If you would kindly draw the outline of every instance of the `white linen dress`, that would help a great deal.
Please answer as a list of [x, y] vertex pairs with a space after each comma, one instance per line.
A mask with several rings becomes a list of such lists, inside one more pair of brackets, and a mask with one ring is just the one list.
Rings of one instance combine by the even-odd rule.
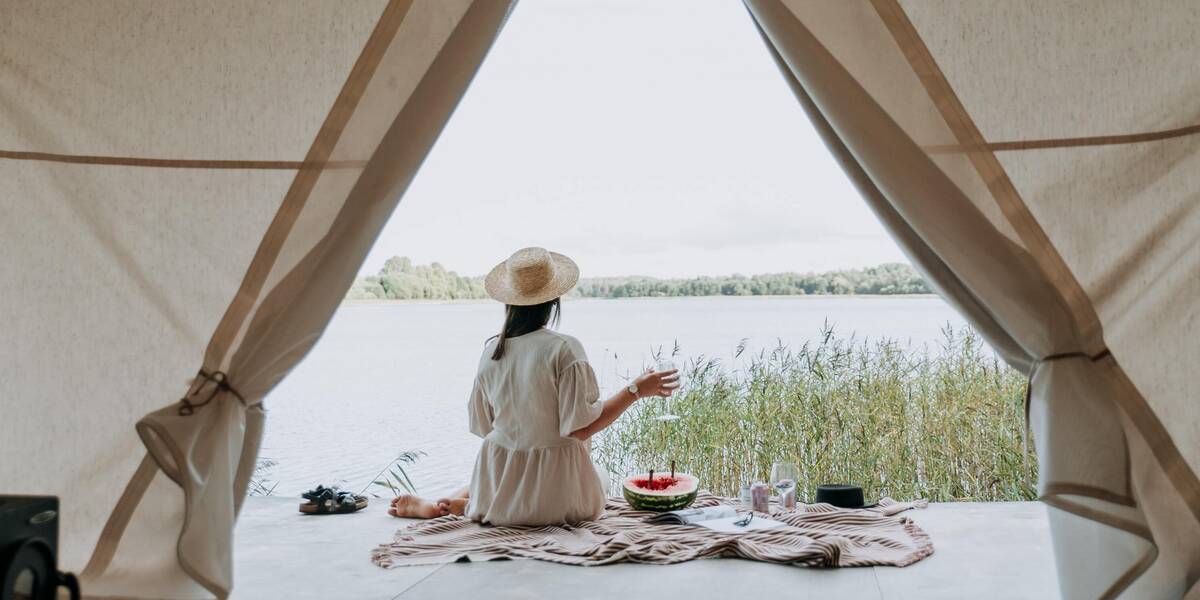
[[466, 517], [492, 525], [541, 525], [571, 523], [595, 519], [603, 513], [605, 498], [602, 484], [590, 457], [590, 442], [569, 438], [569, 434], [594, 422], [602, 410], [596, 378], [580, 343], [573, 337], [544, 328], [506, 341], [504, 356], [498, 361], [491, 358], [497, 341], [489, 341], [481, 357], [468, 408], [471, 432], [483, 438], [472, 476]]

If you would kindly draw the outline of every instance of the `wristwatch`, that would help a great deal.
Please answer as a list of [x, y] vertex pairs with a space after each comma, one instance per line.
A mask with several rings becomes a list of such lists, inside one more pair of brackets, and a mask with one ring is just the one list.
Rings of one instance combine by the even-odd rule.
[[626, 390], [630, 392], [635, 398], [639, 398], [639, 391], [636, 382], [632, 382], [627, 386]]

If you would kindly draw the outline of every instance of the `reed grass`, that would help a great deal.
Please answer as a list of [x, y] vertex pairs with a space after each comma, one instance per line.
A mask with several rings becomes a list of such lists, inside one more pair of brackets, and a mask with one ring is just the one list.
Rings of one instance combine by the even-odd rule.
[[838, 337], [827, 325], [821, 341], [794, 349], [783, 346], [746, 357], [740, 344], [731, 367], [713, 358], [697, 358], [683, 366], [684, 384], [671, 401], [671, 411], [684, 417], [672, 425], [656, 420], [666, 410], [663, 400], [643, 399], [597, 438], [594, 449], [598, 462], [612, 474], [617, 485], [623, 475], [666, 467], [674, 459], [679, 470], [699, 476], [702, 487], [723, 495], [736, 495], [741, 483], [769, 480], [771, 464], [779, 460], [795, 461], [802, 473], [798, 486], [801, 498], [809, 498], [819, 483], [854, 483], [863, 486], [868, 498], [888, 496], [898, 499], [926, 498], [932, 501], [986, 501], [1027, 500], [1035, 498], [1036, 460], [1022, 440], [1025, 379], [989, 352], [973, 330], [944, 328], [944, 341], [936, 348], [913, 352], [891, 340], [860, 340]]

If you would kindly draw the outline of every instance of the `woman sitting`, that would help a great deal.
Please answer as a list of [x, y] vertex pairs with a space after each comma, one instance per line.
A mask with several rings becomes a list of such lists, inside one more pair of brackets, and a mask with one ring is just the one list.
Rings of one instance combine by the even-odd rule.
[[484, 282], [488, 295], [506, 305], [505, 322], [499, 334], [488, 340], [481, 358], [468, 405], [470, 431], [483, 438], [469, 486], [435, 502], [412, 496], [396, 497], [388, 513], [398, 517], [430, 518], [452, 514], [495, 525], [540, 525], [577, 522], [599, 518], [603, 511], [605, 500], [602, 484], [590, 458], [590, 437], [609, 426], [640, 397], [670, 396], [679, 385], [677, 371], [647, 372], [607, 400], [601, 403], [596, 377], [579, 340], [546, 327], [556, 325], [561, 311], [559, 299], [578, 281], [578, 268], [571, 258], [539, 248], [521, 249], [491, 271]]

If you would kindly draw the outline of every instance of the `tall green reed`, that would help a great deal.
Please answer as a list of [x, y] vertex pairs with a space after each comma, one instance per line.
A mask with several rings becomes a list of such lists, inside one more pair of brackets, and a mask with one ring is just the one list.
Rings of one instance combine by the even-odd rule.
[[1031, 451], [1026, 457], [1022, 438], [1024, 378], [986, 350], [979, 336], [970, 329], [944, 328], [944, 339], [936, 349], [911, 351], [891, 340], [871, 341], [837, 337], [827, 325], [819, 342], [793, 349], [782, 346], [745, 358], [740, 343], [731, 368], [715, 358], [697, 358], [684, 366], [684, 385], [671, 401], [671, 411], [685, 418], [672, 424], [656, 420], [665, 410], [663, 401], [641, 400], [595, 441], [596, 460], [616, 477], [666, 467], [675, 459], [678, 469], [699, 476], [702, 487], [724, 495], [735, 495], [741, 483], [769, 480], [771, 463], [783, 459], [798, 463], [803, 474], [798, 484], [802, 498], [810, 496], [819, 483], [854, 483], [863, 486], [868, 497], [925, 498], [934, 501], [979, 501], [1024, 500], [1035, 498], [1036, 460]]

